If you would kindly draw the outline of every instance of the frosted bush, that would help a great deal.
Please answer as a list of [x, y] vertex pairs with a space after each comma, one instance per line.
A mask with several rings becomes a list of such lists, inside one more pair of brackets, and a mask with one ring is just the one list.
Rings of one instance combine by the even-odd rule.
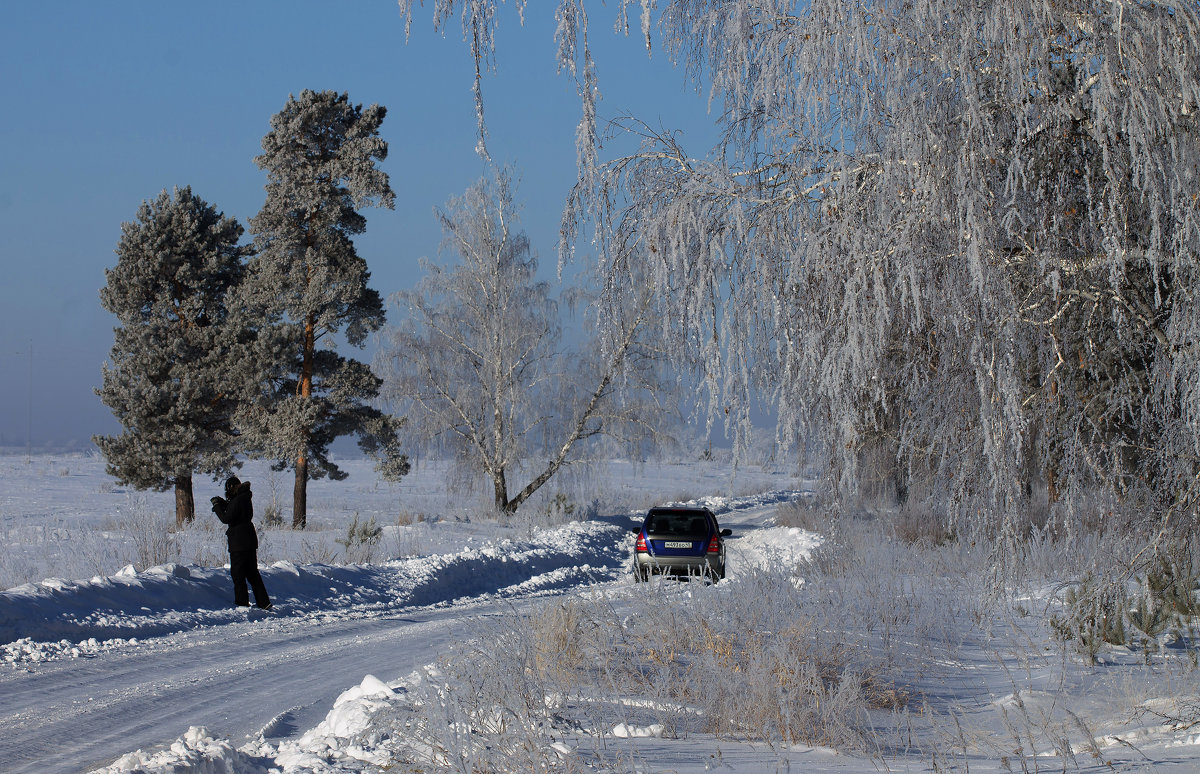
[[370, 563], [374, 559], [377, 546], [382, 538], [383, 530], [377, 524], [373, 515], [367, 520], [361, 520], [356, 512], [344, 536], [336, 541], [343, 547], [343, 555], [346, 562], [351, 563]]
[[479, 770], [564, 770], [553, 745], [593, 729], [658, 727], [663, 736], [680, 738], [703, 732], [776, 744], [780, 741], [827, 745], [849, 750], [871, 750], [869, 712], [879, 709], [891, 711], [904, 705], [908, 697], [860, 636], [832, 621], [810, 615], [808, 594], [785, 573], [759, 573], [696, 595], [678, 593], [674, 584], [649, 584], [628, 606], [601, 598], [552, 602], [527, 613], [515, 612], [439, 663], [438, 675], [409, 707], [392, 718], [396, 731], [411, 739], [412, 755], [436, 771]]
[[180, 561], [181, 555], [179, 541], [172, 524], [158, 514], [151, 512], [141, 498], [134, 498], [129, 507], [118, 516], [117, 523], [132, 544], [135, 558], [134, 564], [140, 571], [155, 566]]

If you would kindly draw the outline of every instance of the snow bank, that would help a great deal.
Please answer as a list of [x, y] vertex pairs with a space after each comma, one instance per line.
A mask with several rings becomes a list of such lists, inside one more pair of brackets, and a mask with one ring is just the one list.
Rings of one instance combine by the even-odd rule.
[[[383, 609], [447, 605], [461, 599], [492, 595], [528, 594], [531, 590], [556, 588], [587, 575], [597, 580], [610, 579], [622, 570], [627, 558], [627, 530], [602, 522], [581, 522], [544, 531], [530, 541], [503, 540], [453, 553], [391, 561], [375, 565], [337, 566], [280, 562], [262, 571], [265, 582], [283, 617], [364, 615]], [[237, 622], [262, 613], [233, 608], [231, 584], [227, 570], [168, 565], [137, 573], [131, 566], [112, 576], [77, 582], [53, 579], [0, 592], [0, 638], [3, 659], [12, 664], [88, 655], [134, 641], [200, 627]]]
[[166, 750], [151, 754], [136, 751], [123, 756], [111, 765], [96, 771], [111, 774], [126, 772], [176, 774], [267, 774], [275, 769], [273, 761], [253, 757], [234, 748], [228, 741], [213, 739], [206, 728], [193, 726]]
[[108, 766], [95, 770], [92, 774], [285, 774], [304, 772], [325, 773], [360, 770], [362, 763], [385, 767], [394, 758], [394, 741], [385, 736], [373, 740], [369, 732], [373, 715], [403, 696], [405, 689], [401, 682], [391, 686], [368, 674], [360, 683], [341, 694], [323, 721], [296, 740], [284, 740], [274, 745], [260, 736], [236, 749], [230, 741], [214, 738], [206, 728], [194, 727], [164, 750], [153, 753], [138, 751], [123, 756]]

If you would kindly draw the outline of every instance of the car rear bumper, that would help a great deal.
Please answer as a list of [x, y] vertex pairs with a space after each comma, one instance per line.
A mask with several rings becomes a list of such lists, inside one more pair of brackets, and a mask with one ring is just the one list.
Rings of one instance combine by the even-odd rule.
[[690, 575], [720, 577], [723, 573], [723, 562], [719, 554], [711, 554], [699, 557], [693, 556], [658, 556], [647, 553], [637, 553], [635, 557], [634, 569], [645, 575], [655, 574]]

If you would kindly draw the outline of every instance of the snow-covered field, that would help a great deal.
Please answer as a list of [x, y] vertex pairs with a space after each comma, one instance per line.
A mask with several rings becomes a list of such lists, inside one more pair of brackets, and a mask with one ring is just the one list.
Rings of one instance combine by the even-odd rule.
[[[612, 465], [562, 492], [586, 521], [569, 520], [546, 504], [510, 524], [498, 524], [440, 465], [424, 464], [400, 486], [378, 484], [367, 463], [350, 461], [348, 481], [312, 484], [309, 532], [261, 527], [263, 575], [278, 609], [272, 613], [234, 609], [215, 518], [200, 509], [196, 526], [166, 538], [168, 562], [141, 567], [150, 523], [171, 521], [173, 494], [137, 494], [113, 486], [97, 457], [22, 457], [0, 457], [0, 527], [5, 537], [4, 577], [21, 581], [0, 595], [0, 771], [214, 772], [473, 771], [480, 761], [512, 761], [506, 771], [770, 772], [979, 771], [1200, 771], [1200, 728], [1163, 718], [1197, 717], [1200, 698], [1194, 642], [1168, 639], [1154, 656], [1124, 648], [1106, 648], [1096, 666], [1086, 666], [1069, 644], [1050, 638], [1043, 616], [1061, 590], [1052, 582], [1002, 592], [1004, 603], [982, 605], [988, 580], [971, 576], [970, 548], [912, 554], [830, 536], [846, 546], [793, 574], [827, 537], [775, 523], [778, 509], [807, 488], [791, 472], [699, 462], [682, 465]], [[651, 503], [706, 501], [732, 530], [729, 579], [714, 586], [669, 581], [635, 585], [627, 572], [632, 524]], [[830, 744], [808, 744], [751, 731], [789, 726], [774, 708], [800, 706], [801, 670], [845, 649], [859, 654], [839, 679], [815, 678], [831, 687], [812, 710]], [[282, 477], [250, 465], [243, 476], [253, 482], [259, 519], [275, 492], [291, 491]], [[356, 517], [383, 528], [376, 545], [345, 546], [347, 525]], [[204, 502], [216, 485], [197, 480], [197, 502]], [[813, 657], [787, 661], [808, 646]]]

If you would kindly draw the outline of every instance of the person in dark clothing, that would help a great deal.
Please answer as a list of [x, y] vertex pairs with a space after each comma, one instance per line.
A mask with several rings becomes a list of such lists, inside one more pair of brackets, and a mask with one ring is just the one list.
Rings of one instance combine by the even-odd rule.
[[234, 586], [235, 602], [236, 606], [249, 606], [248, 582], [253, 591], [257, 607], [270, 610], [272, 606], [258, 568], [257, 555], [258, 542], [256, 532], [252, 522], [253, 514], [252, 495], [249, 482], [242, 482], [234, 475], [225, 481], [225, 498], [211, 497], [212, 509], [219, 519], [228, 526], [226, 532], [230, 557], [230, 571]]

